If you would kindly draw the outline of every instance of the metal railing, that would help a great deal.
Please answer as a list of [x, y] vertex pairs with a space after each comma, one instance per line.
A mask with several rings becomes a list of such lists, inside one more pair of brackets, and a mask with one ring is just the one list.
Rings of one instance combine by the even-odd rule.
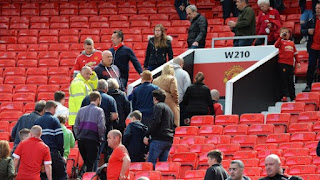
[[267, 45], [268, 40], [268, 36], [266, 35], [255, 35], [251, 36], [242, 36], [226, 37], [212, 38], [212, 48], [214, 48], [215, 42], [215, 41], [220, 40], [228, 40], [243, 39], [259, 39], [264, 38], [264, 45]]

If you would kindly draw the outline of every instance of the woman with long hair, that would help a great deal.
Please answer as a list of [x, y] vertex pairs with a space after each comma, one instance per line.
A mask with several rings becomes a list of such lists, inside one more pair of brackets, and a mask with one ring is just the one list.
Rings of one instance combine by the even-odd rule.
[[190, 121], [191, 117], [195, 115], [208, 115], [208, 114], [212, 115], [214, 114], [213, 109], [213, 103], [211, 99], [210, 89], [204, 84], [204, 80], [205, 78], [203, 73], [202, 72], [198, 72], [195, 77], [195, 82], [187, 88], [186, 92], [183, 98], [183, 102], [182, 102], [186, 107], [187, 114], [188, 118], [186, 122], [185, 121], [186, 126]]
[[168, 64], [163, 67], [163, 69], [161, 75], [155, 79], [154, 78], [153, 84], [157, 85], [158, 87], [162, 89], [166, 92], [166, 96], [165, 103], [169, 106], [172, 111], [174, 115], [174, 123], [176, 127], [179, 127], [180, 125], [180, 112], [178, 100], [178, 90], [177, 81], [174, 75], [174, 69], [172, 65], [170, 64]]
[[167, 36], [165, 32], [165, 29], [162, 24], [157, 24], [154, 29], [154, 35], [152, 36], [148, 36], [149, 41], [148, 42], [147, 50], [146, 51], [146, 55], [144, 63], [144, 69], [152, 71], [166, 62], [167, 62], [167, 56], [169, 60], [173, 59], [173, 53], [171, 44], [172, 38], [171, 36]]
[[0, 179], [11, 180], [15, 177], [15, 168], [14, 163], [10, 156], [10, 150], [8, 141], [2, 140], [0, 140]]

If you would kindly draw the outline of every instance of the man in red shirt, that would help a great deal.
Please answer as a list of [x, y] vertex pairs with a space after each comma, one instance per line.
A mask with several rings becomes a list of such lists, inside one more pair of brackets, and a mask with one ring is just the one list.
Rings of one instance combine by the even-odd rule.
[[297, 63], [297, 67], [300, 68], [300, 63], [298, 58], [297, 57], [297, 51], [295, 45], [293, 41], [289, 40], [290, 36], [290, 32], [288, 28], [282, 27], [280, 30], [280, 36], [276, 42], [275, 45], [276, 48], [279, 48], [279, 57], [278, 62], [279, 72], [281, 80], [281, 97], [282, 97], [281, 101], [288, 101], [287, 98], [289, 96], [292, 102], [295, 98], [295, 88], [293, 79], [294, 77], [294, 58], [296, 59]]
[[313, 81], [317, 64], [317, 59], [319, 65], [317, 66], [320, 66], [320, 15], [320, 3], [317, 3], [315, 8], [316, 12], [314, 16], [311, 20], [309, 20], [306, 27], [305, 27], [301, 30], [302, 34], [307, 35], [308, 35], [308, 40], [307, 49], [309, 53], [308, 65], [307, 78], [307, 85], [303, 92], [310, 92], [311, 90], [311, 85]]
[[17, 174], [16, 180], [40, 180], [40, 175], [41, 167], [44, 163], [45, 170], [48, 180], [52, 180], [52, 169], [51, 164], [52, 164], [49, 147], [43, 143], [41, 139], [42, 131], [42, 127], [36, 125], [31, 128], [30, 134], [30, 138], [21, 142], [17, 147], [17, 148], [13, 154], [15, 166]]
[[113, 151], [109, 159], [108, 165], [107, 168], [107, 179], [110, 180], [124, 180], [128, 179], [129, 169], [131, 161], [127, 150], [123, 144], [121, 143], [122, 141], [122, 135], [120, 131], [118, 130], [110, 130], [107, 136], [108, 146], [112, 148], [114, 150]]
[[94, 43], [92, 39], [91, 38], [87, 38], [84, 42], [84, 49], [81, 53], [76, 59], [75, 65], [74, 65], [73, 69], [74, 77], [79, 73], [82, 67], [87, 66], [91, 67], [92, 69], [97, 65], [99, 64], [102, 59], [102, 52], [98, 50], [94, 49]]

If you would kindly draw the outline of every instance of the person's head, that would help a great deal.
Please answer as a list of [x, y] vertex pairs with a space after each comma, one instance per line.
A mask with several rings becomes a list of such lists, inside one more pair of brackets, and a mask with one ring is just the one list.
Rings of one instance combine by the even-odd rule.
[[46, 105], [46, 101], [42, 100], [41, 100], [37, 102], [36, 101], [35, 108], [34, 110], [40, 114], [41, 115], [45, 114], [44, 113], [44, 109]]
[[315, 7], [316, 15], [316, 16], [320, 16], [320, 3], [317, 3]]
[[65, 102], [65, 93], [62, 91], [56, 91], [54, 95], [54, 101], [58, 102], [62, 104], [66, 103]]
[[267, 174], [268, 177], [274, 177], [277, 173], [281, 174], [281, 162], [279, 156], [275, 154], [271, 154], [267, 156], [265, 160], [265, 167]]
[[42, 130], [41, 126], [37, 125], [35, 125], [31, 128], [30, 133], [30, 135], [31, 137], [40, 138], [42, 134]]
[[65, 125], [67, 121], [68, 117], [65, 115], [61, 114], [56, 117], [59, 119], [60, 124], [61, 124]]
[[257, 3], [260, 8], [262, 12], [267, 12], [269, 10], [270, 4], [269, 0], [258, 0], [258, 2]]
[[177, 64], [181, 66], [182, 69], [184, 65], [184, 60], [180, 57], [176, 57], [173, 59], [173, 63]]
[[108, 50], [106, 50], [102, 52], [102, 64], [107, 67], [111, 66], [113, 61], [113, 57], [112, 53]]
[[1, 160], [10, 156], [10, 147], [8, 141], [4, 140], [0, 140], [0, 160]]
[[159, 102], [164, 102], [166, 98], [166, 93], [165, 91], [161, 89], [159, 89], [152, 91], [152, 92], [154, 104], [157, 104]]
[[282, 35], [282, 38], [285, 39], [289, 39], [291, 35], [290, 30], [288, 28], [284, 27], [283, 26], [280, 30], [280, 35]]
[[186, 8], [187, 17], [191, 20], [192, 20], [197, 16], [198, 12], [197, 7], [194, 5], [188, 5]]
[[19, 133], [19, 137], [20, 141], [22, 141], [28, 139], [30, 136], [30, 130], [26, 128], [24, 128], [20, 130]]
[[213, 89], [210, 91], [211, 97], [212, 99], [216, 101], [218, 101], [220, 97], [219, 91], [215, 89]]
[[142, 113], [138, 110], [136, 110], [132, 112], [129, 116], [132, 120], [137, 120], [141, 121], [142, 117]]
[[241, 11], [248, 5], [248, 0], [236, 0], [236, 4], [237, 8]]
[[231, 180], [242, 180], [244, 168], [244, 165], [242, 161], [240, 160], [233, 160], [230, 165], [229, 169], [229, 173], [231, 178]]
[[100, 106], [101, 104], [101, 96], [99, 92], [98, 91], [94, 91], [89, 94], [89, 98], [90, 102], [96, 104], [94, 105]]
[[147, 177], [146, 177], [142, 176], [144, 177], [140, 177], [136, 180], [151, 180]]
[[117, 46], [121, 43], [123, 42], [124, 38], [123, 32], [121, 30], [117, 30], [113, 32], [111, 39], [114, 45]]
[[81, 76], [87, 81], [89, 80], [92, 74], [92, 69], [90, 67], [86, 66], [82, 67], [82, 68], [80, 72]]
[[156, 48], [164, 48], [168, 47], [167, 38], [167, 37], [164, 26], [161, 24], [157, 24], [154, 29], [154, 35], [155, 39], [154, 40], [154, 44]]
[[106, 93], [107, 91], [108, 93], [108, 86], [109, 88], [107, 81], [104, 79], [100, 79], [99, 81], [98, 79], [98, 84], [97, 89], [98, 91], [102, 91]]
[[108, 90], [112, 90], [119, 89], [119, 84], [117, 80], [118, 79], [113, 78], [109, 78], [107, 81], [108, 85]]
[[144, 82], [151, 82], [153, 80], [151, 71], [147, 70], [144, 70], [140, 75], [142, 80], [142, 84]]
[[84, 47], [85, 53], [89, 55], [93, 53], [94, 47], [94, 43], [92, 39], [90, 38], [86, 38], [88, 39], [85, 39], [84, 43]]
[[208, 163], [209, 167], [213, 165], [214, 164], [220, 164], [222, 162], [223, 158], [222, 152], [219, 150], [213, 150], [209, 152], [208, 153], [207, 155], [208, 159]]
[[53, 115], [54, 115], [57, 107], [57, 103], [54, 101], [51, 100], [47, 101], [47, 102], [44, 109], [45, 112], [49, 112]]
[[203, 83], [204, 79], [204, 74], [202, 72], [198, 72], [195, 76], [195, 83]]
[[174, 69], [172, 65], [171, 64], [167, 64], [163, 67], [161, 75], [170, 75], [174, 76]]
[[163, 38], [167, 37], [166, 36], [165, 29], [163, 25], [161, 24], [157, 24], [156, 26], [155, 24], [154, 31], [154, 36], [158, 38], [162, 37]]
[[107, 137], [108, 146], [112, 148], [113, 149], [117, 147], [121, 142], [122, 136], [121, 132], [118, 130], [112, 130], [108, 132]]

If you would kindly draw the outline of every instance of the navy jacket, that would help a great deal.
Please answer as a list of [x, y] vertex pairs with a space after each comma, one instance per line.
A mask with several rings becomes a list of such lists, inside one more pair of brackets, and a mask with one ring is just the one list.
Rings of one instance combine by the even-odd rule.
[[311, 19], [306, 23], [301, 26], [301, 32], [304, 36], [308, 36], [307, 50], [309, 51], [310, 48], [313, 42], [313, 35], [312, 35], [308, 33], [308, 29], [315, 29], [316, 25], [316, 16], [314, 15], [312, 19]]
[[31, 129], [34, 124], [35, 120], [39, 118], [41, 116], [38, 112], [34, 111], [34, 112], [22, 115], [19, 119], [17, 123], [12, 130], [11, 135], [12, 139], [14, 139], [14, 143], [15, 145], [19, 144], [20, 140], [19, 135], [19, 131], [24, 128]]
[[63, 157], [64, 150], [63, 146], [64, 146], [63, 136], [63, 132], [59, 121], [58, 118], [54, 117], [51, 113], [47, 112], [42, 116], [40, 117], [35, 121], [34, 125], [38, 125], [42, 127], [42, 134], [41, 138], [44, 142], [45, 144], [49, 146], [51, 152], [52, 151], [59, 151], [59, 152]]
[[148, 129], [147, 126], [146, 126], [139, 121], [134, 121], [129, 124], [126, 129], [123, 136], [123, 142], [127, 149], [129, 153], [130, 157], [134, 157], [137, 159], [139, 158], [143, 160], [144, 154], [146, 154], [148, 149], [147, 148], [145, 144], [143, 143], [143, 139], [145, 136]]
[[153, 100], [152, 91], [158, 89], [159, 89], [159, 87], [149, 82], [145, 82], [137, 87], [133, 90], [131, 98], [132, 98], [132, 106], [133, 110], [139, 110], [143, 115], [143, 116], [147, 114], [147, 115], [151, 115], [153, 110]]
[[114, 64], [119, 68], [120, 72], [120, 77], [125, 79], [128, 80], [129, 74], [129, 61], [131, 61], [136, 70], [139, 74], [142, 73], [142, 69], [141, 65], [135, 55], [133, 51], [128, 47], [123, 45], [116, 51], [112, 48], [108, 49], [111, 51], [114, 58]]
[[[113, 97], [101, 91], [99, 91], [101, 96], [101, 104], [100, 106], [103, 110], [105, 114], [105, 123], [108, 133], [108, 129], [109, 131], [111, 127], [110, 127], [112, 123], [110, 121], [111, 112], [117, 112], [116, 102]], [[89, 95], [83, 99], [81, 106], [82, 107], [89, 105], [90, 103]]]

